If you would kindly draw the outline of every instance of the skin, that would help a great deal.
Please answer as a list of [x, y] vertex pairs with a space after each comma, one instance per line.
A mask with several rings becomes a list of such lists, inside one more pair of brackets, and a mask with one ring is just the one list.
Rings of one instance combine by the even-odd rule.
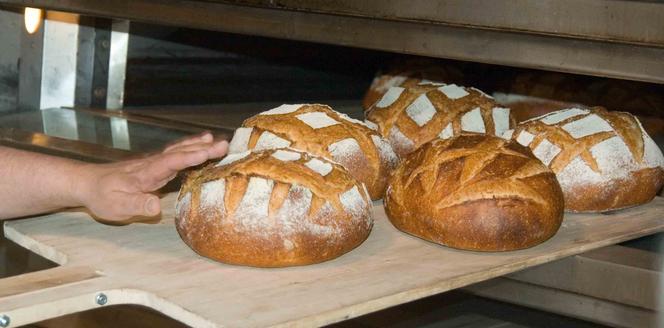
[[219, 158], [226, 154], [228, 146], [226, 141], [214, 141], [212, 135], [208, 132], [179, 141], [165, 148], [161, 153], [138, 159], [108, 164], [93, 164], [4, 147], [0, 148], [0, 220], [44, 213], [70, 207], [87, 207], [96, 218], [120, 223], [134, 217], [154, 217], [161, 212], [159, 197], [152, 193], [164, 186], [175, 177], [179, 170], [198, 165], [210, 159]]

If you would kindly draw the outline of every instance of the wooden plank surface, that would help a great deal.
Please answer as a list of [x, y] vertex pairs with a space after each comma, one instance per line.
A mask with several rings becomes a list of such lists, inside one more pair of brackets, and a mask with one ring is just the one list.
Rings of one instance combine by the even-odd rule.
[[664, 230], [664, 199], [657, 198], [649, 204], [609, 214], [567, 215], [559, 233], [547, 242], [526, 250], [498, 253], [484, 253], [455, 250], [427, 242], [397, 231], [386, 218], [383, 208], [378, 203], [374, 208], [375, 226], [368, 240], [353, 251], [335, 260], [312, 266], [278, 269], [263, 269], [225, 265], [199, 257], [182, 242], [175, 230], [172, 217], [174, 198], [172, 193], [163, 200], [164, 213], [161, 222], [154, 224], [137, 224], [120, 227], [107, 226], [96, 223], [85, 213], [69, 212], [5, 223], [5, 233], [8, 238], [64, 266], [87, 266], [95, 269], [101, 277], [0, 298], [0, 312], [10, 316], [14, 326], [99, 306], [93, 300], [99, 291], [108, 295], [108, 304], [136, 304], [145, 305], [192, 326], [208, 327], [217, 326], [244, 327], [269, 326], [317, 326], [335, 322], [499, 276], [572, 255]]
[[636, 328], [662, 328], [662, 321], [659, 312], [609, 301], [559, 289], [536, 285], [501, 277], [463, 288], [465, 290], [483, 297], [515, 304], [601, 324], [613, 327]]

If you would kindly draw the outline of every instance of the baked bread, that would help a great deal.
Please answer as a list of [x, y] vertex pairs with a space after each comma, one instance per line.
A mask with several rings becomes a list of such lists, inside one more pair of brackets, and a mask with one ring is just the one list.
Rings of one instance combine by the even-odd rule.
[[461, 87], [453, 84], [434, 84], [430, 83], [406, 88], [398, 87], [390, 88], [386, 94], [366, 113], [367, 121], [376, 124], [380, 133], [386, 137], [398, 155], [403, 156], [413, 151], [422, 145], [437, 138], [445, 139], [459, 134], [463, 131], [474, 133], [483, 133], [500, 136], [514, 125], [510, 115], [510, 109], [499, 107], [490, 96], [477, 89]]
[[424, 145], [404, 159], [395, 171], [390, 181], [385, 200], [386, 212], [390, 220], [398, 229], [429, 241], [456, 248], [479, 251], [503, 251], [520, 249], [534, 246], [546, 240], [555, 234], [561, 224], [563, 216], [563, 195], [554, 174], [531, 154], [529, 149], [514, 142], [493, 136], [465, 134], [451, 139], [433, 141]]
[[176, 228], [184, 242], [199, 254], [224, 263], [263, 267], [279, 267], [312, 264], [335, 258], [353, 249], [366, 239], [372, 227], [371, 204], [364, 186], [351, 177], [342, 166], [311, 154], [290, 149], [255, 151], [227, 155], [219, 164], [208, 166], [189, 175], [181, 188], [176, 205]]
[[664, 158], [659, 148], [644, 130], [637, 118], [628, 113], [607, 111], [599, 106], [591, 109], [571, 108], [551, 113], [519, 124], [515, 130], [506, 132], [506, 137], [511, 137], [523, 145], [530, 147], [535, 155], [555, 172], [565, 195], [566, 210], [573, 212], [600, 212], [620, 209], [650, 202], [664, 183]]
[[264, 149], [290, 147], [328, 158], [344, 166], [352, 176], [366, 185], [372, 200], [381, 199], [384, 194], [388, 176], [398, 163], [398, 158], [387, 141], [363, 122], [349, 117], [333, 110], [328, 105], [310, 104], [284, 105], [254, 116], [244, 121], [241, 128], [237, 129], [229, 147], [229, 153], [241, 152], [251, 149]]
[[510, 112], [516, 123], [518, 123], [555, 111], [572, 107], [587, 108], [587, 106], [567, 102], [550, 100], [542, 98], [527, 96], [516, 94], [508, 94], [496, 92], [493, 96], [496, 102], [502, 106], [510, 108]]
[[452, 65], [447, 65], [428, 60], [421, 60], [404, 63], [396, 66], [384, 73], [377, 74], [366, 93], [362, 101], [362, 106], [366, 111], [381, 98], [390, 87], [411, 87], [419, 84], [436, 83], [460, 83], [463, 77], [462, 71]]

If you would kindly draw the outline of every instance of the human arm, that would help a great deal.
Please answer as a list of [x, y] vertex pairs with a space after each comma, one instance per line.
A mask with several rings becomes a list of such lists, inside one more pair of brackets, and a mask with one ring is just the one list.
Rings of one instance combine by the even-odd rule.
[[158, 197], [151, 193], [160, 188], [174, 178], [179, 170], [200, 164], [210, 159], [221, 157], [226, 153], [228, 145], [226, 141], [214, 142], [211, 134], [205, 133], [182, 141], [166, 148], [162, 153], [138, 159], [108, 164], [93, 164], [4, 147], [0, 147], [0, 216], [0, 220], [42, 213], [68, 207], [86, 206], [94, 215], [104, 219], [122, 221], [134, 216], [156, 216], [161, 210]]

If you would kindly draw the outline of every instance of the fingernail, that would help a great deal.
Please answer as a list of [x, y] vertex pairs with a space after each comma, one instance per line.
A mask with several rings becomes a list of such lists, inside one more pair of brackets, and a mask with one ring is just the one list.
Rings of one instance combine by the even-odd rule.
[[146, 206], [147, 211], [150, 215], [154, 215], [158, 214], [159, 209], [157, 200], [153, 198], [150, 198], [147, 203]]
[[205, 141], [206, 142], [211, 142], [213, 139], [213, 137], [211, 133], [210, 132], [206, 132], [201, 136], [201, 140]]

